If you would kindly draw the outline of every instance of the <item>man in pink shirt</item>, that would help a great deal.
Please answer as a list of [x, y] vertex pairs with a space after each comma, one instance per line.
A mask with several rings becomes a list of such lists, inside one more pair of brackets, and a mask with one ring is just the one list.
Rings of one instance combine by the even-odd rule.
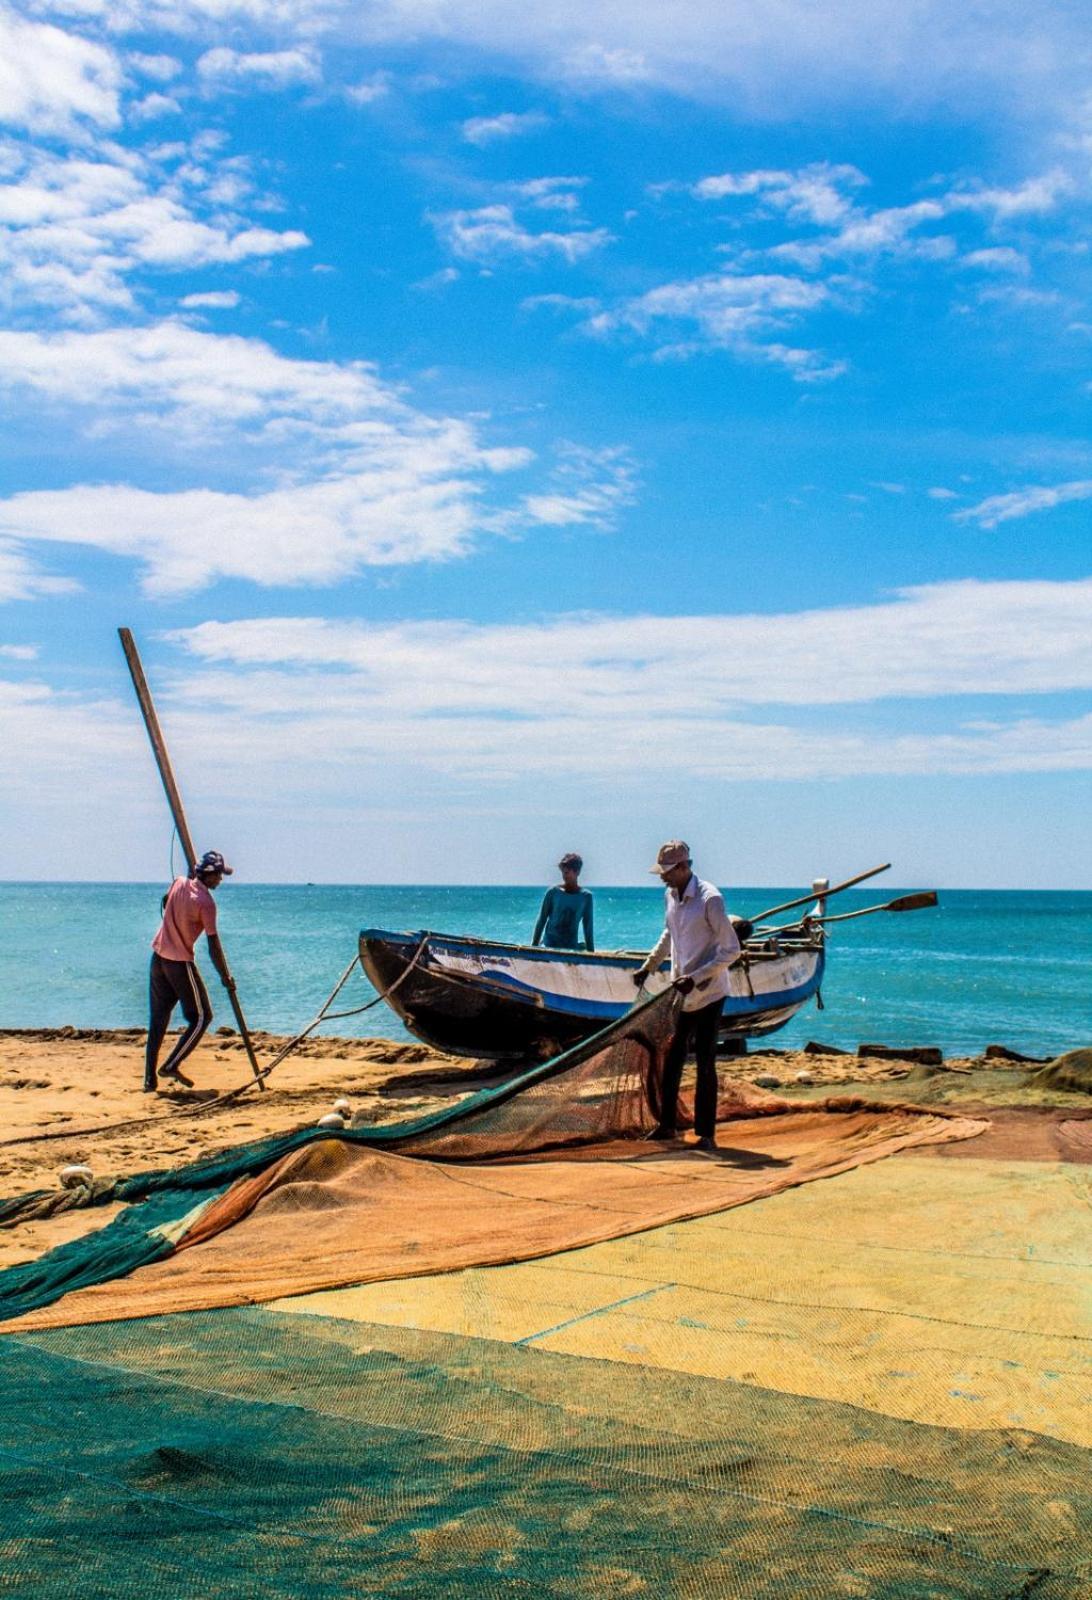
[[203, 932], [207, 937], [211, 959], [226, 989], [235, 988], [217, 934], [216, 908], [213, 893], [233, 870], [218, 851], [209, 851], [201, 858], [188, 878], [176, 878], [165, 898], [162, 923], [152, 943], [150, 982], [150, 1018], [146, 1050], [144, 1092], [156, 1091], [158, 1055], [175, 1005], [180, 1004], [187, 1025], [163, 1066], [158, 1069], [158, 1078], [191, 1087], [193, 1082], [180, 1072], [181, 1062], [192, 1052], [209, 1026], [212, 1016], [211, 1003], [194, 958], [194, 944]]

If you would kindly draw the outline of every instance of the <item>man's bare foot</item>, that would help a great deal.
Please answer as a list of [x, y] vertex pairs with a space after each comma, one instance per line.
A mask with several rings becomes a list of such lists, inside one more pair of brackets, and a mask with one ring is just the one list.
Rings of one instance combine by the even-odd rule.
[[194, 1082], [182, 1073], [178, 1067], [167, 1067], [159, 1068], [158, 1078], [162, 1080], [189, 1088], [194, 1087]]

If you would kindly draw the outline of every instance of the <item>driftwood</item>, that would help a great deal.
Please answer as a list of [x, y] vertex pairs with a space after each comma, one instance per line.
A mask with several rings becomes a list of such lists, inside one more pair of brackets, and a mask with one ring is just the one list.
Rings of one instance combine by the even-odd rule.
[[939, 1066], [943, 1065], [943, 1055], [940, 1047], [890, 1047], [878, 1044], [867, 1044], [863, 1043], [858, 1046], [857, 1053], [858, 1058], [870, 1057], [882, 1060], [903, 1061], [910, 1061], [920, 1065]]

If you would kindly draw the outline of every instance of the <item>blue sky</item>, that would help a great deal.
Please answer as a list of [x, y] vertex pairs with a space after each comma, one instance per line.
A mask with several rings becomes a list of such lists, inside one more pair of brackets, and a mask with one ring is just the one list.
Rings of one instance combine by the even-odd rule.
[[136, 631], [200, 841], [223, 849], [249, 880], [539, 882], [566, 848], [582, 849], [593, 881], [638, 882], [662, 837], [688, 836], [701, 868], [726, 883], [795, 882], [892, 859], [899, 882], [1092, 888], [1088, 811], [1092, 739], [1092, 394], [1090, 47], [1078, 7], [989, 3], [955, 16], [933, 0], [762, 4], [684, 0], [656, 15], [635, 0], [585, 6], [287, 0], [65, 0], [0, 10], [0, 877], [161, 878], [169, 858], [169, 825], [115, 638], [119, 623]]

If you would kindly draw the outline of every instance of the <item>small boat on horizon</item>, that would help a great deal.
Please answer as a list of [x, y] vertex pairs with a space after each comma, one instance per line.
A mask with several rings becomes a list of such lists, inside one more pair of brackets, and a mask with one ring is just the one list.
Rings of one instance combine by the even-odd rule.
[[[625, 1015], [636, 999], [633, 975], [646, 959], [647, 951], [620, 950], [591, 952], [534, 946], [421, 930], [407, 933], [368, 927], [359, 934], [359, 956], [365, 974], [413, 1035], [444, 1052], [491, 1059], [522, 1059], [552, 1055]], [[727, 1052], [742, 1049], [745, 1039], [770, 1034], [785, 1025], [820, 990], [825, 964], [825, 940], [820, 925], [784, 937], [760, 935], [744, 941], [742, 958], [731, 968], [720, 1032], [721, 1047]], [[668, 961], [647, 979], [646, 994], [656, 994], [671, 982]]]

